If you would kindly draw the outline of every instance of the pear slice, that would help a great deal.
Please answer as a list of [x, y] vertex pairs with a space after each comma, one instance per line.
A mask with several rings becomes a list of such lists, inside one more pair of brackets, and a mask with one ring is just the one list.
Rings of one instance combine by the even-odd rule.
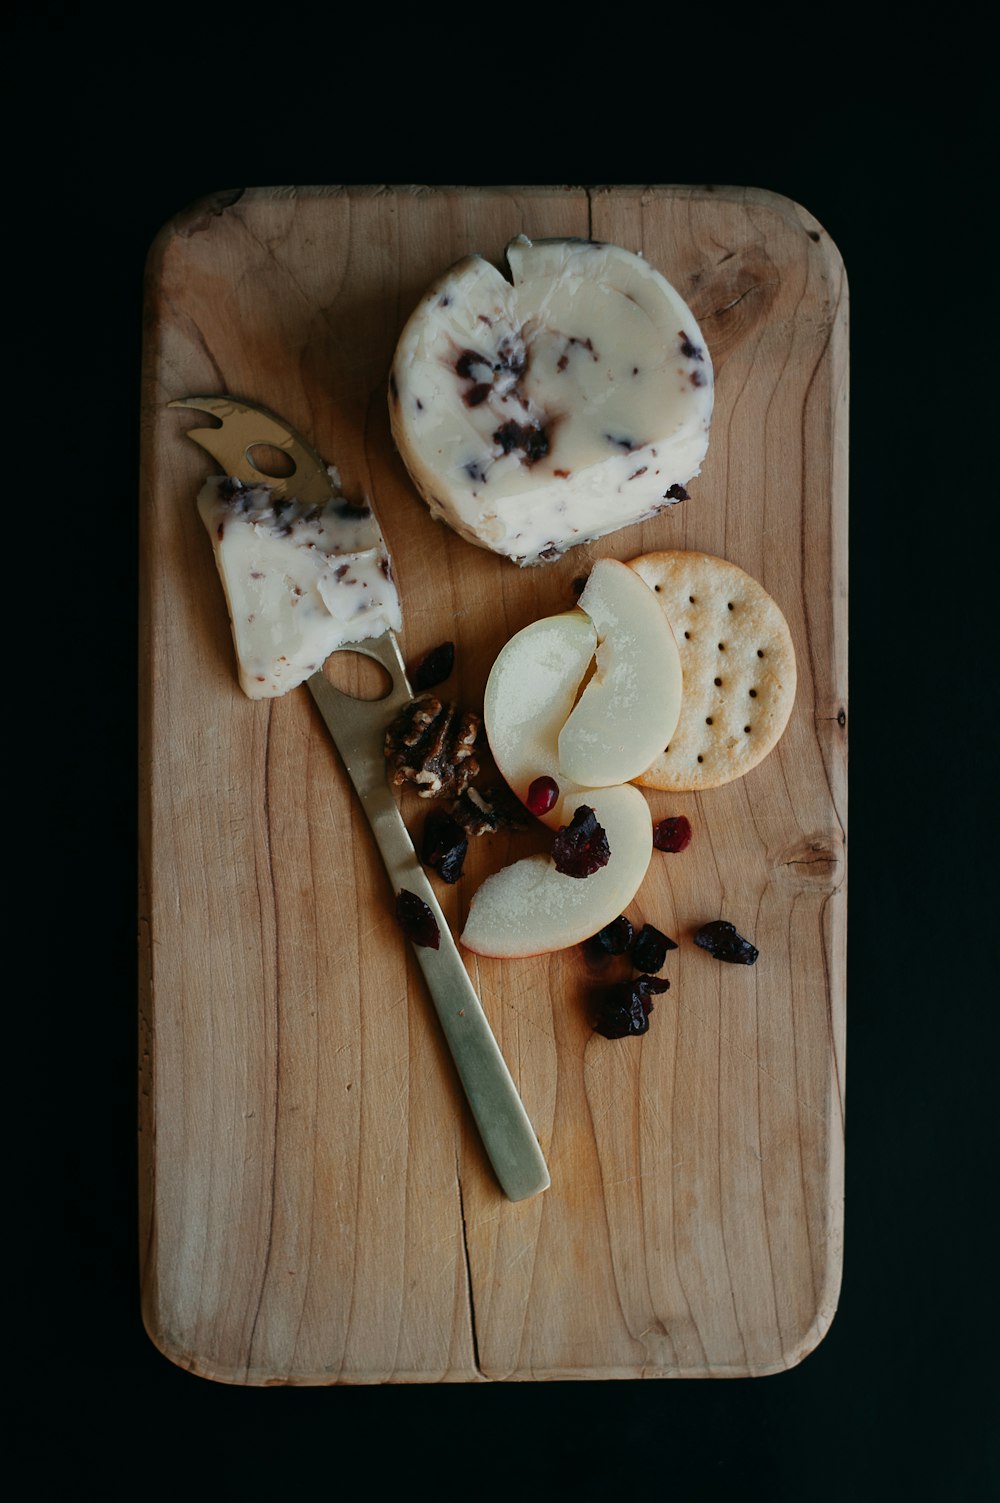
[[589, 804], [606, 833], [611, 856], [606, 866], [584, 879], [559, 874], [549, 856], [528, 856], [486, 879], [474, 895], [461, 942], [469, 950], [488, 957], [523, 957], [557, 950], [581, 943], [617, 917], [634, 897], [645, 876], [652, 853], [652, 826], [648, 807], [642, 794], [632, 786], [579, 790], [562, 798], [546, 822], [567, 825], [579, 804]]
[[[559, 733], [572, 712], [580, 687], [594, 660], [598, 637], [592, 621], [580, 610], [534, 621], [508, 641], [493, 664], [484, 695], [484, 723], [495, 762], [510, 787], [524, 803], [531, 783], [541, 775], [554, 778], [562, 796], [576, 787], [563, 775], [559, 761]], [[553, 828], [559, 826], [559, 802], [542, 819]]]
[[670, 626], [650, 587], [629, 567], [610, 558], [596, 562], [579, 601], [579, 609], [591, 619], [597, 635], [596, 670], [558, 735], [558, 761], [564, 775], [582, 785], [595, 787], [622, 784], [641, 776], [668, 744], [677, 724], [681, 707], [682, 679], [679, 652]]
[[[680, 711], [682, 683], [679, 653], [671, 628], [652, 591], [629, 567], [611, 559], [595, 564], [576, 610], [531, 623], [505, 645], [495, 662], [485, 690], [484, 721], [493, 756], [510, 787], [524, 800], [532, 780], [545, 774], [554, 778], [561, 791], [619, 785], [639, 777], [663, 751], [676, 727]], [[545, 822], [555, 823], [551, 811]]]
[[581, 804], [592, 808], [607, 837], [611, 857], [605, 867], [585, 878], [564, 876], [544, 854], [524, 858], [487, 879], [475, 894], [461, 942], [469, 949], [488, 956], [524, 956], [549, 952], [582, 942], [617, 917], [634, 897], [646, 873], [652, 853], [652, 822], [644, 797], [628, 783], [644, 771], [670, 740], [681, 708], [681, 670], [676, 642], [654, 594], [634, 571], [612, 559], [596, 563], [576, 609], [531, 623], [507, 642], [492, 667], [484, 697], [484, 722], [494, 760], [510, 787], [525, 802], [532, 782], [543, 775], [555, 780], [559, 797], [542, 820], [552, 828], [568, 825]]

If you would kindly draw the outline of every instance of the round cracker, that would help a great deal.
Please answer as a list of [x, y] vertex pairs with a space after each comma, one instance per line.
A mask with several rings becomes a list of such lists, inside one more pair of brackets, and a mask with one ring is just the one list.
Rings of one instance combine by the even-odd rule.
[[673, 630], [680, 653], [683, 683], [680, 719], [667, 748], [636, 782], [647, 787], [683, 793], [716, 787], [743, 776], [771, 751], [787, 725], [796, 689], [796, 661], [789, 628], [778, 605], [756, 580], [728, 561], [702, 553], [678, 550], [648, 554], [630, 561], [631, 566], [656, 594]]

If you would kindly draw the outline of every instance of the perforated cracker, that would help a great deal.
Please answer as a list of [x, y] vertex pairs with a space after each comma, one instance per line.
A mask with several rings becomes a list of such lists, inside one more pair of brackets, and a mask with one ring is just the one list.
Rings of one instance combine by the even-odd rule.
[[756, 580], [728, 561], [698, 552], [669, 551], [644, 555], [629, 563], [656, 594], [673, 630], [681, 657], [683, 692], [680, 719], [668, 747], [636, 782], [644, 786], [677, 792], [695, 791], [719, 786], [744, 775], [772, 750], [786, 727], [797, 687], [795, 654], [787, 622], [777, 604]]

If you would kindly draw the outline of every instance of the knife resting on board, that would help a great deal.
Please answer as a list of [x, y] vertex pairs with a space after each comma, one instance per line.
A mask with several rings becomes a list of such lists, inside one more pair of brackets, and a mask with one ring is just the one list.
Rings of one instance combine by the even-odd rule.
[[[531, 1124], [434, 893], [422, 869], [388, 784], [383, 749], [386, 728], [399, 709], [413, 698], [395, 634], [390, 629], [373, 638], [342, 643], [348, 650], [364, 654], [384, 666], [391, 680], [390, 693], [378, 700], [360, 700], [335, 688], [320, 668], [306, 681], [363, 806], [394, 890], [413, 893], [429, 907], [440, 932], [439, 949], [414, 943], [414, 949], [485, 1148], [503, 1191], [513, 1202], [530, 1198], [550, 1186], [549, 1174]], [[226, 473], [247, 486], [267, 486], [278, 502], [293, 497], [319, 507], [337, 496], [324, 462], [300, 434], [267, 408], [226, 396], [180, 398], [167, 405], [207, 411], [223, 426], [189, 431], [188, 435], [223, 465]], [[271, 477], [253, 463], [252, 453], [264, 444], [281, 449], [295, 467], [288, 477]]]

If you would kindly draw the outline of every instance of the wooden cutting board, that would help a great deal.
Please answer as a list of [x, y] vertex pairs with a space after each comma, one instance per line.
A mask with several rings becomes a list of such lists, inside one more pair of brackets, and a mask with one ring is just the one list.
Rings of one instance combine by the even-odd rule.
[[[792, 202], [758, 190], [689, 188], [436, 190], [376, 188], [234, 191], [179, 215], [157, 238], [147, 273], [142, 462], [143, 712], [141, 1227], [144, 1314], [150, 1336], [170, 1359], [207, 1377], [246, 1384], [750, 1375], [791, 1367], [819, 1342], [835, 1311], [841, 1269], [845, 964], [847, 290], [839, 255], [818, 223]], [[648, 795], [653, 818], [686, 813], [695, 837], [683, 855], [656, 856], [630, 914], [679, 940], [646, 1037], [612, 1043], [591, 1032], [584, 997], [593, 978], [579, 950], [506, 963], [467, 956], [469, 969], [550, 1164], [551, 1190], [517, 1206], [502, 1197], [477, 1139], [416, 966], [392, 919], [392, 895], [356, 799], [306, 690], [253, 704], [238, 689], [222, 591], [194, 499], [210, 463], [185, 436], [194, 415], [165, 408], [171, 398], [225, 392], [270, 405], [340, 468], [346, 495], [372, 498], [396, 566], [409, 662], [445, 638], [457, 642], [456, 698], [476, 707], [500, 646], [528, 621], [564, 608], [595, 558], [687, 547], [725, 556], [762, 581], [789, 619], [800, 667], [796, 705], [780, 748], [744, 779], [701, 796]], [[497, 262], [514, 234], [601, 238], [642, 252], [690, 302], [715, 360], [717, 402], [709, 456], [687, 502], [658, 518], [529, 571], [469, 546], [427, 516], [390, 441], [385, 384], [396, 337], [427, 283], [454, 259], [477, 250]], [[516, 834], [475, 841], [461, 882], [440, 897], [456, 933], [481, 878], [528, 848]], [[760, 947], [756, 967], [723, 966], [692, 945], [695, 928], [723, 915]], [[403, 817], [417, 831], [427, 806], [404, 796]]]

